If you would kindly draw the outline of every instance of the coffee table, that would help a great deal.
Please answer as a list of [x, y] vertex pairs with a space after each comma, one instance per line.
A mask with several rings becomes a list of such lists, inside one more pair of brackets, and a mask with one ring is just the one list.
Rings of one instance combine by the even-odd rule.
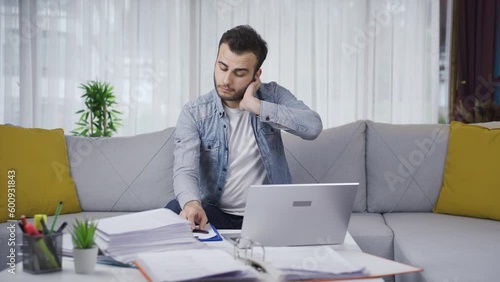
[[[63, 268], [61, 272], [57, 272], [44, 274], [31, 274], [22, 271], [22, 263], [17, 264], [16, 269], [16, 274], [10, 274], [5, 270], [0, 273], [0, 281], [35, 281], [48, 282], [67, 281], [76, 282], [99, 281], [113, 282], [124, 281], [147, 281], [143, 275], [138, 270], [134, 268], [119, 267], [101, 264], [96, 264], [96, 272], [84, 275], [75, 273], [73, 259], [68, 257], [63, 257]], [[356, 263], [356, 259], [357, 255], [362, 253], [352, 237], [348, 232], [344, 244], [336, 245], [333, 248], [353, 263]], [[217, 242], [206, 242], [209, 247], [224, 249], [228, 251], [233, 251], [233, 245], [226, 241], [221, 241]], [[354, 281], [377, 282], [384, 282], [380, 277], [375, 279], [370, 279], [356, 280]], [[226, 234], [236, 232], [233, 230], [218, 230], [222, 234]]]

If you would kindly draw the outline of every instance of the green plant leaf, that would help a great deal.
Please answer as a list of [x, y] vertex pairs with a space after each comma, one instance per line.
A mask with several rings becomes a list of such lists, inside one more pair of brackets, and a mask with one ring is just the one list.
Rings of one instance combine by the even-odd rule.
[[123, 126], [117, 121], [122, 121], [119, 117], [122, 113], [111, 108], [113, 105], [117, 104], [116, 98], [113, 94], [114, 87], [109, 83], [97, 80], [90, 80], [85, 83], [80, 84], [78, 88], [82, 89], [86, 92], [81, 96], [84, 99], [85, 109], [80, 110], [76, 113], [81, 115], [79, 121], [75, 124], [78, 126], [77, 130], [72, 131], [75, 133], [79, 132], [79, 135], [84, 136], [88, 136], [89, 135], [94, 137], [103, 136], [111, 136], [118, 126]]
[[72, 226], [72, 230], [70, 231], [75, 248], [80, 249], [86, 249], [94, 247], [95, 234], [97, 223], [86, 218], [82, 221], [76, 219], [74, 224]]

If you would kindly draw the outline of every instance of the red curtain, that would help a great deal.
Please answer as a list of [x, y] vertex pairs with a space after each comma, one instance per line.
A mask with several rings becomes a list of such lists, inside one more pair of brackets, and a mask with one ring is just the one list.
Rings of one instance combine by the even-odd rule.
[[456, 44], [456, 82], [457, 82], [454, 100], [453, 111], [453, 119], [464, 122], [483, 122], [495, 120], [500, 120], [500, 109], [495, 103], [495, 87], [500, 85], [498, 78], [494, 77], [495, 52], [498, 23], [498, 14], [500, 0], [456, 0], [454, 9], [458, 9], [455, 19], [457, 21], [453, 26], [458, 28]]

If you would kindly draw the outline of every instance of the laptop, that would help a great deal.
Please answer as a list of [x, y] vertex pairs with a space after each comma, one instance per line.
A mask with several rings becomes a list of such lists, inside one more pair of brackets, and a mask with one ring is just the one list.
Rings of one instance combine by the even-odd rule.
[[287, 184], [253, 185], [249, 187], [241, 234], [226, 234], [225, 237], [236, 241], [238, 237], [247, 239], [265, 246], [300, 246], [311, 245], [340, 244], [344, 242], [345, 237], [357, 191], [358, 183], [323, 183], [319, 184]]

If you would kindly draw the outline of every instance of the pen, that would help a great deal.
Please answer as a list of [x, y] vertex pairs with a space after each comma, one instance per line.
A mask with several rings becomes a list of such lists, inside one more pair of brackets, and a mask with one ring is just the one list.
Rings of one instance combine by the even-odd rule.
[[41, 224], [40, 222], [42, 218], [47, 224], [47, 215], [45, 214], [35, 214], [34, 220], [34, 224], [38, 231], [39, 230], [41, 233], [43, 229]]
[[[60, 264], [58, 256], [57, 251], [54, 245], [54, 242], [50, 236], [49, 234], [49, 236], [45, 236], [44, 238], [46, 242], [46, 245], [48, 249], [52, 254], [58, 266], [60, 266]], [[45, 223], [44, 218], [40, 219], [40, 223], [42, 226], [43, 230], [43, 234], [48, 234], [49, 231], [48, 230]]]
[[66, 227], [67, 223], [68, 222], [63, 222], [59, 228], [57, 229], [56, 233], [58, 233], [62, 232], [65, 227]]
[[40, 223], [42, 227], [43, 234], [48, 234], [48, 230], [46, 226], [45, 221], [42, 217], [40, 220]]
[[206, 234], [210, 233], [208, 231], [196, 228], [191, 231], [194, 233], [201, 233]]
[[54, 256], [54, 254], [48, 247], [46, 243], [43, 238], [34, 238], [35, 252], [37, 251], [37, 247], [40, 252], [38, 256], [38, 258], [42, 260], [40, 261], [45, 261], [49, 264], [48, 268], [55, 268], [60, 266], [60, 265], [57, 259], [57, 256]]
[[63, 203], [64, 202], [60, 201], [58, 206], [56, 210], [55, 216], [53, 221], [52, 224], [50, 231], [50, 235], [53, 231], [55, 226], [55, 224], [60, 213], [62, 208]]
[[23, 230], [26, 232], [25, 226], [26, 228], [27, 224], [26, 216], [24, 215], [21, 216], [21, 221], [23, 225]]
[[36, 229], [32, 223], [28, 223], [24, 225], [24, 229], [26, 234], [34, 236], [35, 235], [40, 235], [40, 234], [37, 229]]
[[18, 224], [20, 228], [23, 233], [25, 232], [24, 229], [23, 223], [20, 221], [19, 220]]

